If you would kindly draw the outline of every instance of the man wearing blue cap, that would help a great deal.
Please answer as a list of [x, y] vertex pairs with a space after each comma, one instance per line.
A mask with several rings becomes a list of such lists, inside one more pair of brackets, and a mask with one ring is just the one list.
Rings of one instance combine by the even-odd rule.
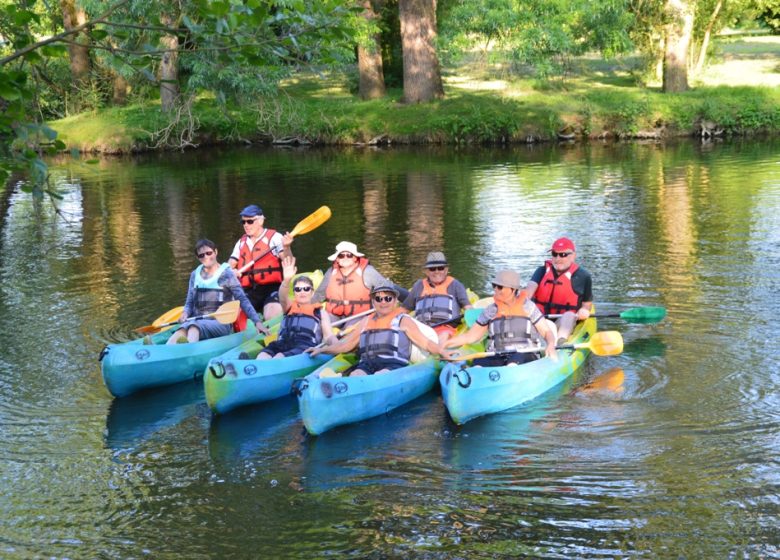
[[258, 205], [252, 204], [243, 209], [240, 214], [245, 233], [236, 244], [230, 257], [229, 262], [254, 308], [267, 320], [282, 314], [282, 308], [279, 302], [278, 290], [283, 279], [281, 259], [288, 255], [292, 257], [291, 246], [294, 238], [287, 233], [282, 234], [272, 229], [264, 227], [264, 213]]

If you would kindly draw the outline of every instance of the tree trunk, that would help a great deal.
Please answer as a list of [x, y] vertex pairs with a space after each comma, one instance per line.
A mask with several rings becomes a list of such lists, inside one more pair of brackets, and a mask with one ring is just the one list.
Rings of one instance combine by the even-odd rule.
[[718, 0], [705, 30], [700, 51], [696, 65], [694, 69], [694, 74], [699, 75], [703, 68], [707, 50], [713, 28], [717, 20], [717, 17], [722, 6], [722, 0]]
[[688, 66], [687, 61], [693, 28], [694, 18], [693, 10], [687, 0], [666, 0], [666, 11], [670, 22], [665, 26], [666, 43], [664, 61], [663, 92], [680, 92], [689, 90], [688, 77]]
[[[174, 107], [180, 92], [178, 80], [178, 51], [179, 43], [177, 35], [165, 35], [161, 36], [161, 46], [168, 51], [162, 55], [160, 67], [160, 77], [161, 83], [160, 87], [161, 107], [164, 112], [170, 112]], [[161, 18], [162, 23], [168, 27], [174, 27], [175, 23], [174, 19], [168, 15], [163, 15]]]
[[127, 92], [129, 84], [125, 78], [120, 73], [115, 73], [113, 81], [113, 95], [112, 102], [114, 106], [118, 106], [125, 105], [127, 100]]
[[435, 98], [442, 98], [444, 93], [435, 43], [437, 33], [436, 20], [436, 0], [399, 0], [399, 13], [401, 28], [403, 59], [403, 83], [404, 90], [403, 103], [416, 103], [429, 101]]
[[[374, 99], [383, 97], [386, 92], [383, 71], [380, 34], [377, 32], [371, 36], [372, 45], [368, 47], [358, 45], [359, 94], [362, 99]], [[363, 0], [363, 17], [372, 25], [378, 18], [377, 12], [381, 10], [381, 4], [376, 0]]]
[[[75, 34], [72, 38], [72, 42], [68, 44], [68, 48], [71, 74], [71, 94], [69, 98], [67, 110], [71, 113], [78, 113], [81, 109], [81, 92], [88, 83], [91, 66], [89, 54], [89, 40], [87, 35], [83, 32]], [[85, 10], [76, 7], [75, 0], [60, 0], [64, 29], [68, 31], [87, 21]]]

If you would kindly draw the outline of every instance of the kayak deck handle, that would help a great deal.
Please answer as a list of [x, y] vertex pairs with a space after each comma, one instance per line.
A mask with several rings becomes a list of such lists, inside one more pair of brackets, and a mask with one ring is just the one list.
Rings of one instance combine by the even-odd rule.
[[[471, 384], [472, 380], [470, 375], [465, 364], [460, 366], [460, 370], [453, 373], [453, 377], [457, 380], [459, 385], [463, 388], [468, 388]], [[465, 378], [465, 382], [461, 378], [462, 374]]]
[[220, 379], [224, 377], [226, 373], [224, 366], [221, 362], [216, 362], [209, 364], [208, 369], [212, 376], [217, 379]]
[[298, 396], [298, 397], [302, 396], [303, 392], [309, 386], [309, 382], [304, 378], [300, 378], [295, 380], [294, 380], [292, 384], [290, 393]]

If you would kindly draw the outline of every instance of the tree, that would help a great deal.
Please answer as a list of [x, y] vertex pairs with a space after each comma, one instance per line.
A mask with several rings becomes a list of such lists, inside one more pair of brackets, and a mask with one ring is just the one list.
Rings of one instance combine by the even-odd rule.
[[[164, 112], [171, 112], [174, 108], [180, 94], [179, 79], [179, 70], [178, 59], [179, 41], [177, 35], [173, 33], [166, 33], [161, 36], [160, 41], [162, 48], [162, 52], [160, 64], [160, 91], [161, 107]], [[175, 25], [175, 19], [168, 13], [163, 13], [161, 19], [161, 21], [165, 27], [174, 29]]]
[[444, 93], [436, 47], [437, 26], [436, 21], [436, 0], [399, 0], [399, 13], [402, 40], [404, 88], [403, 100], [406, 104], [424, 102], [443, 97]]
[[663, 84], [662, 88], [664, 92], [680, 92], [689, 90], [688, 77], [688, 55], [690, 47], [694, 22], [694, 12], [688, 0], [666, 0], [666, 6], [667, 22], [665, 26], [665, 42], [663, 72]]
[[362, 99], [374, 99], [383, 97], [386, 93], [383, 70], [380, 32], [376, 25], [379, 13], [382, 8], [383, 0], [363, 0], [362, 6], [363, 10], [362, 15], [367, 24], [367, 37], [358, 43], [357, 51], [359, 78], [359, 94]]
[[[81, 109], [80, 98], [88, 83], [91, 66], [89, 51], [89, 37], [83, 30], [73, 34], [67, 46], [70, 61], [71, 77], [71, 93], [67, 109], [72, 113], [78, 113]], [[74, 0], [60, 0], [64, 30], [69, 31], [83, 24], [87, 21], [86, 13], [83, 8], [77, 6]]]

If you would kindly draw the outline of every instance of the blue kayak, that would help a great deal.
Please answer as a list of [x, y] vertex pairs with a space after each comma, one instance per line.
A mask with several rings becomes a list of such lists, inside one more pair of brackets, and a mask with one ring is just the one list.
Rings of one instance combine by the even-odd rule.
[[435, 384], [440, 365], [436, 358], [428, 358], [421, 362], [381, 374], [357, 377], [319, 377], [322, 372], [340, 372], [355, 364], [356, 358], [354, 354], [343, 354], [335, 357], [295, 384], [301, 416], [307, 431], [313, 435], [317, 435], [335, 427], [371, 418], [388, 412], [430, 391]]
[[290, 394], [293, 381], [310, 373], [333, 357], [324, 354], [313, 358], [305, 354], [267, 360], [258, 360], [254, 359], [262, 347], [257, 341], [251, 340], [211, 360], [206, 368], [204, 376], [204, 386], [207, 404], [216, 413], [223, 414], [239, 407], [279, 398]]
[[123, 397], [145, 389], [175, 384], [201, 376], [210, 359], [223, 353], [258, 335], [251, 320], [244, 331], [220, 337], [189, 343], [166, 345], [165, 343], [176, 329], [172, 329], [153, 335], [150, 339], [151, 344], [147, 344], [141, 339], [106, 346], [100, 354], [102, 377], [109, 392], [116, 397]]
[[[560, 349], [558, 353], [558, 360], [543, 358], [525, 364], [499, 367], [473, 367], [464, 362], [449, 363], [443, 368], [439, 377], [444, 403], [452, 419], [458, 424], [463, 424], [474, 418], [484, 415], [499, 412], [529, 402], [561, 383], [582, 366], [590, 352], [586, 349]], [[596, 318], [591, 318], [578, 325], [567, 343], [571, 344], [584, 343], [596, 332]]]

